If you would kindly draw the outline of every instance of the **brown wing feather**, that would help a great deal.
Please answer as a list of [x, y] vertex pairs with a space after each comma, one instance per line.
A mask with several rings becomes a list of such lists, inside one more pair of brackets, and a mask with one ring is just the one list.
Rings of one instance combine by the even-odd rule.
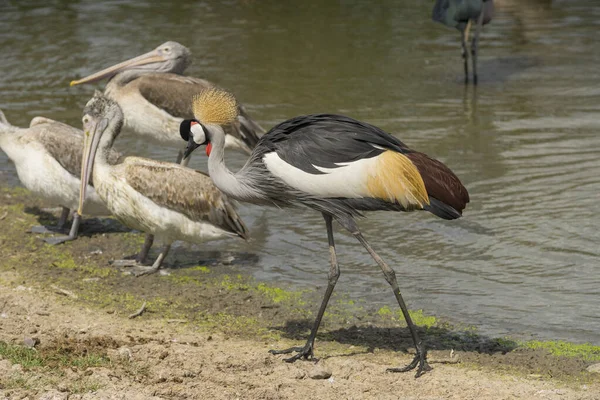
[[403, 154], [410, 159], [417, 168], [424, 182], [428, 195], [452, 207], [460, 213], [462, 212], [470, 200], [467, 190], [462, 184], [457, 176], [445, 165], [441, 162], [431, 158], [423, 153], [413, 152]]
[[[34, 141], [40, 143], [50, 155], [53, 158], [66, 170], [74, 176], [79, 177], [81, 173], [81, 169], [83, 146], [83, 132], [69, 125], [56, 121], [41, 117], [36, 117], [31, 121], [29, 134], [24, 136], [24, 140], [29, 141]], [[113, 164], [117, 163], [121, 155], [112, 149], [109, 154], [109, 163]], [[92, 184], [92, 179], [90, 176], [90, 184]]]
[[[83, 131], [66, 124], [43, 117], [36, 117], [31, 121], [29, 134], [25, 135], [23, 140], [39, 142], [48, 153], [53, 158], [66, 170], [72, 175], [79, 177], [81, 174], [81, 164], [83, 149]], [[108, 157], [108, 162], [112, 164], [116, 164], [122, 156], [118, 152], [111, 150]], [[91, 175], [89, 183], [93, 185]]]
[[172, 74], [164, 73], [157, 73], [155, 74], [146, 74], [134, 80], [131, 85], [136, 85], [140, 93], [145, 99], [159, 108], [163, 109], [171, 115], [175, 117], [187, 119], [194, 117], [192, 107], [193, 96], [196, 95], [206, 89], [214, 87], [209, 81]]
[[[175, 117], [186, 119], [194, 118], [194, 114], [192, 109], [193, 97], [205, 90], [218, 87], [207, 80], [167, 73], [145, 74], [128, 84], [137, 87], [141, 95], [151, 103]], [[261, 126], [250, 118], [244, 109], [240, 104], [239, 113], [240, 117], [236, 122], [224, 127], [225, 133], [231, 135], [244, 141], [250, 150], [255, 146], [259, 139], [258, 135], [265, 132]]]
[[158, 205], [183, 214], [195, 221], [207, 221], [220, 228], [236, 234], [244, 239], [248, 239], [248, 231], [233, 205], [221, 191], [216, 188], [212, 181], [206, 174], [171, 163], [167, 163], [135, 157], [128, 157], [124, 162], [126, 182], [134, 189]]

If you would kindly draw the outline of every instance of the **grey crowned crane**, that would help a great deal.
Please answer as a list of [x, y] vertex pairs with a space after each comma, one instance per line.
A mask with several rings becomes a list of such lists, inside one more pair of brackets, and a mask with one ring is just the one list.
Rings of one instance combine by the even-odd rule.
[[[62, 230], [67, 221], [70, 209], [77, 209], [80, 198], [79, 194], [83, 143], [83, 132], [69, 125], [43, 117], [36, 117], [31, 120], [29, 128], [21, 128], [11, 125], [0, 110], [0, 148], [5, 152], [15, 165], [19, 179], [25, 187], [51, 204], [62, 206], [62, 213], [56, 227], [33, 226], [30, 230], [34, 233], [55, 233]], [[43, 239], [50, 244], [56, 244], [77, 238], [81, 214], [97, 216], [110, 215], [110, 212], [91, 186], [85, 205], [75, 213], [69, 235]], [[112, 150], [107, 155], [108, 162], [116, 162], [120, 155]]]
[[[180, 122], [184, 119], [193, 117], [191, 105], [193, 95], [205, 89], [215, 87], [213, 83], [205, 80], [181, 75], [191, 62], [191, 53], [188, 48], [176, 42], [168, 41], [149, 52], [105, 69], [81, 79], [72, 81], [71, 86], [99, 81], [106, 78], [110, 78], [105, 89], [105, 95], [117, 102], [124, 113], [124, 130], [162, 145], [173, 146], [180, 146], [179, 129]], [[237, 118], [225, 127], [226, 135], [226, 146], [249, 154], [258, 140], [258, 135], [264, 133], [264, 129], [251, 118], [240, 105]]]
[[[85, 132], [81, 192], [81, 202], [89, 195], [86, 190], [88, 178], [93, 175], [96, 192], [114, 216], [127, 226], [163, 239], [166, 245], [150, 268], [141, 266], [153, 242], [147, 238], [137, 260], [119, 260], [113, 264], [136, 266], [141, 271], [135, 275], [142, 275], [158, 271], [170, 248], [171, 243], [176, 240], [198, 243], [226, 237], [248, 239], [247, 228], [237, 213], [234, 206], [204, 173], [177, 164], [136, 157], [126, 157], [115, 164], [109, 163], [107, 158], [114, 141], [119, 134], [123, 123], [123, 114], [117, 103], [97, 91], [84, 107], [83, 126]], [[216, 118], [215, 123], [221, 122]]]
[[493, 16], [494, 10], [493, 0], [437, 0], [432, 11], [432, 17], [433, 21], [442, 23], [447, 26], [456, 28], [461, 32], [462, 50], [462, 56], [464, 61], [465, 85], [469, 82], [467, 41], [469, 40], [469, 33], [473, 20], [477, 24], [471, 47], [471, 52], [473, 71], [473, 82], [476, 86], [478, 82], [477, 65], [477, 60], [479, 36], [482, 26], [490, 22]]
[[335, 249], [332, 224], [333, 219], [351, 233], [367, 250], [381, 269], [395, 296], [410, 330], [417, 351], [413, 361], [406, 367], [388, 369], [394, 372], [404, 372], [417, 368], [416, 377], [431, 369], [427, 362], [425, 349], [418, 335], [399, 290], [394, 270], [387, 265], [372, 248], [361, 233], [354, 219], [366, 211], [403, 211], [426, 210], [444, 219], [458, 219], [469, 200], [468, 192], [453, 172], [442, 163], [424, 154], [411, 150], [399, 140], [376, 127], [344, 116], [325, 114], [296, 117], [279, 124], [262, 136], [245, 165], [235, 174], [224, 165], [225, 136], [222, 127], [212, 122], [216, 113], [223, 114], [222, 121], [234, 121], [237, 111], [235, 99], [227, 93], [219, 90], [209, 90], [198, 95], [193, 101], [195, 119], [182, 122], [181, 137], [189, 142], [185, 155], [204, 144], [209, 155], [208, 171], [216, 186], [231, 198], [255, 204], [282, 207], [306, 207], [321, 213], [325, 221], [331, 258], [327, 289], [306, 345], [283, 350], [271, 350], [273, 354], [298, 353], [285, 361], [312, 358], [315, 337], [328, 302], [340, 274]]

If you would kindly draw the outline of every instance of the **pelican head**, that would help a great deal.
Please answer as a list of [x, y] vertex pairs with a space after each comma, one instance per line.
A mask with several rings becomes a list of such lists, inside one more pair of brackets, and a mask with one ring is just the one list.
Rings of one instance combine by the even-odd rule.
[[206, 154], [209, 155], [212, 147], [211, 142], [215, 136], [215, 131], [221, 134], [216, 136], [224, 139], [224, 134], [222, 126], [232, 123], [237, 119], [239, 109], [236, 98], [230, 93], [218, 88], [212, 88], [203, 91], [194, 97], [192, 107], [195, 118], [182, 121], [180, 125], [180, 134], [183, 140], [188, 141], [188, 145], [185, 151], [184, 157], [188, 157], [198, 146], [206, 145]]
[[146, 73], [169, 73], [182, 74], [189, 65], [191, 61], [191, 53], [188, 48], [174, 41], [168, 41], [149, 52], [115, 65], [78, 80], [71, 81], [70, 86], [86, 83], [90, 83], [98, 81], [105, 78], [110, 78], [121, 72], [130, 71], [134, 74], [139, 75]]
[[108, 156], [108, 152], [112, 146], [114, 140], [120, 132], [123, 122], [123, 114], [118, 104], [104, 95], [100, 91], [96, 90], [93, 96], [84, 107], [82, 120], [83, 124], [84, 138], [84, 144], [81, 177], [81, 183], [78, 213], [81, 214], [86, 195], [87, 186], [92, 173], [97, 151], [100, 150], [100, 157], [106, 160]]

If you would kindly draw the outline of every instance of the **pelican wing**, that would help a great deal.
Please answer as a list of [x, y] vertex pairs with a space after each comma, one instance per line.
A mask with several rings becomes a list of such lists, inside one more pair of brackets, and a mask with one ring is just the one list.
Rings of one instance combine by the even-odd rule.
[[[36, 142], [43, 146], [48, 153], [53, 158], [66, 170], [71, 174], [79, 178], [81, 173], [81, 169], [83, 146], [83, 132], [69, 125], [43, 117], [36, 117], [30, 122], [29, 134], [25, 135], [22, 139], [31, 142]], [[109, 154], [109, 163], [113, 164], [117, 163], [121, 156], [118, 152], [111, 150]], [[92, 184], [91, 177], [90, 175], [90, 184]]]
[[193, 96], [209, 88], [215, 86], [208, 81], [169, 73], [153, 73], [140, 76], [131, 83], [138, 88], [141, 95], [148, 101], [157, 107], [164, 110], [174, 117], [186, 119], [194, 117], [192, 107], [192, 102]]
[[24, 140], [34, 141], [42, 145], [47, 152], [66, 170], [71, 174], [75, 176], [79, 176], [81, 172], [81, 168], [83, 145], [83, 132], [65, 124], [42, 117], [36, 117], [31, 122], [30, 135], [24, 136]]
[[[204, 90], [215, 87], [211, 82], [201, 79], [167, 73], [155, 73], [143, 75], [135, 80], [129, 85], [135, 85], [141, 94], [147, 101], [175, 117], [185, 119], [194, 118], [192, 107], [193, 97]], [[237, 122], [225, 127], [225, 133], [241, 139], [251, 150], [259, 140], [258, 134], [264, 133], [264, 129], [249, 116], [241, 104]]]
[[124, 164], [126, 181], [132, 188], [158, 205], [180, 213], [195, 221], [206, 221], [227, 231], [234, 233], [247, 240], [248, 234], [247, 228], [236, 211], [234, 206], [222, 192], [218, 190], [209, 177], [204, 173], [170, 163], [162, 162], [135, 157], [126, 157]]

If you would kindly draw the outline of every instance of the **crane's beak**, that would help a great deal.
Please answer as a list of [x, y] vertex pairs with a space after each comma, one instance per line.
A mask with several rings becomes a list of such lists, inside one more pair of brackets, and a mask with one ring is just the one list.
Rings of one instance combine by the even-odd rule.
[[152, 51], [131, 59], [120, 63], [100, 71], [78, 80], [74, 80], [70, 82], [70, 86], [95, 82], [105, 78], [112, 77], [118, 73], [133, 67], [137, 67], [158, 62], [169, 61], [161, 55], [156, 49]]
[[188, 158], [191, 153], [197, 148], [201, 146], [195, 142], [193, 136], [194, 135], [190, 135], [188, 141], [188, 143], [184, 152], [184, 156], [183, 157], [184, 159]]
[[79, 203], [77, 213], [82, 216], [83, 207], [87, 194], [87, 188], [91, 174], [92, 174], [94, 160], [102, 134], [108, 125], [108, 119], [104, 118], [99, 121], [95, 120], [90, 121], [88, 124], [84, 124], [84, 142], [82, 164]]

